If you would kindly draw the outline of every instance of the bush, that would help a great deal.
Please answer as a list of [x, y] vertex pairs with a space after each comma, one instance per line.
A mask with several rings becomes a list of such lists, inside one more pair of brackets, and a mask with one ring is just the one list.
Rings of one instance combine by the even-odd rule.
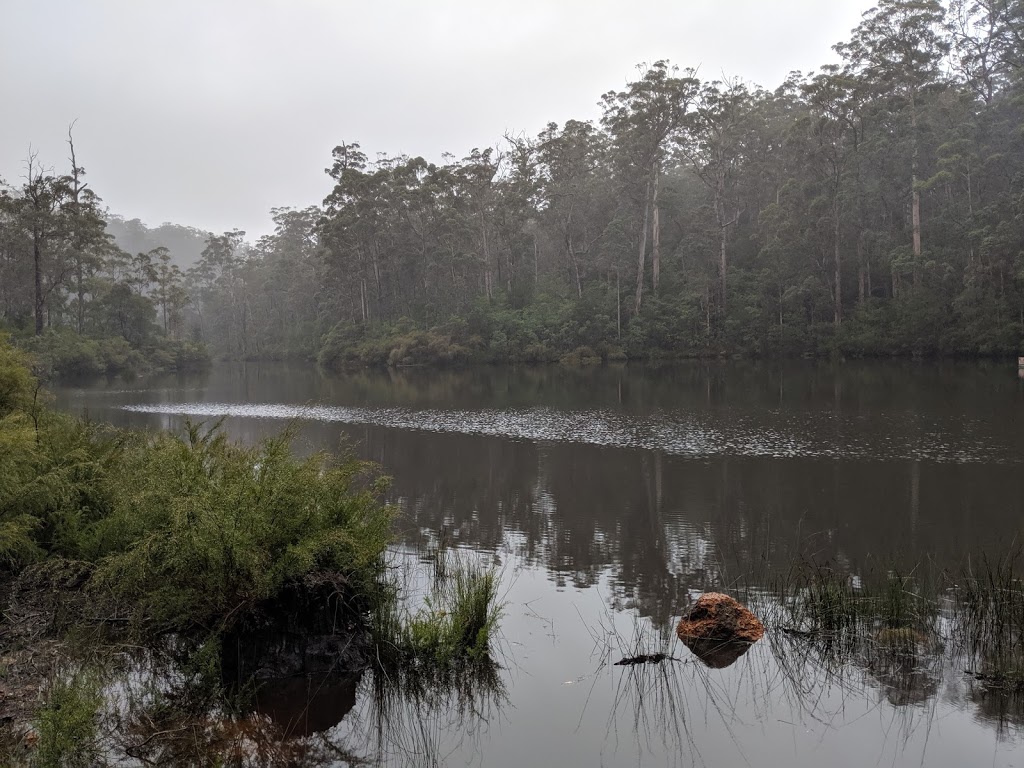
[[82, 336], [67, 328], [50, 329], [38, 337], [30, 337], [24, 341], [25, 349], [32, 354], [45, 378], [83, 378], [100, 375], [116, 375], [135, 376], [155, 371], [184, 370], [197, 370], [209, 365], [210, 357], [205, 345], [192, 341], [180, 341], [161, 338], [151, 345], [141, 348], [134, 347], [121, 336], [96, 339]]
[[323, 367], [330, 370], [370, 367], [459, 364], [469, 361], [473, 355], [469, 346], [456, 342], [453, 333], [442, 328], [415, 330], [407, 320], [371, 328], [344, 323], [336, 325], [326, 337], [318, 357], [318, 363]]
[[336, 463], [321, 453], [299, 461], [290, 452], [291, 431], [249, 449], [231, 443], [219, 429], [189, 425], [186, 436], [132, 433], [92, 424], [46, 410], [32, 410], [26, 402], [33, 385], [20, 356], [0, 340], [0, 386], [5, 384], [7, 411], [0, 420], [0, 562], [14, 569], [42, 556], [55, 555], [98, 564], [93, 581], [136, 605], [138, 615], [160, 627], [180, 629], [226, 625], [248, 605], [275, 598], [290, 584], [314, 572], [340, 573], [356, 594], [372, 590], [380, 557], [390, 538], [390, 510], [378, 501], [384, 482], [375, 477], [369, 465], [353, 460]]
[[27, 356], [12, 346], [7, 336], [0, 334], [0, 420], [14, 411], [26, 408], [31, 400], [35, 384], [29, 369], [29, 362]]
[[34, 763], [49, 768], [85, 768], [95, 765], [100, 756], [98, 740], [98, 717], [102, 701], [100, 682], [93, 674], [79, 673], [69, 678], [59, 677], [52, 682], [43, 705], [37, 712], [34, 723], [38, 739]]
[[383, 486], [371, 477], [368, 465], [353, 461], [334, 465], [324, 453], [301, 460], [292, 457], [289, 434], [267, 440], [253, 449], [232, 444], [217, 427], [203, 433], [201, 426], [189, 425], [184, 439], [167, 434], [129, 436], [118, 459], [119, 479], [111, 484], [111, 512], [89, 529], [83, 543], [85, 557], [100, 562], [95, 581], [137, 605], [142, 615], [159, 626], [182, 629], [222, 624], [224, 629], [249, 606], [276, 598], [287, 586], [314, 572], [341, 573], [356, 594], [368, 592], [375, 580], [377, 566], [390, 537], [390, 511], [377, 501]]
[[575, 366], [592, 365], [601, 363], [602, 359], [591, 347], [581, 346], [576, 349], [572, 352], [562, 356], [559, 361], [563, 365]]

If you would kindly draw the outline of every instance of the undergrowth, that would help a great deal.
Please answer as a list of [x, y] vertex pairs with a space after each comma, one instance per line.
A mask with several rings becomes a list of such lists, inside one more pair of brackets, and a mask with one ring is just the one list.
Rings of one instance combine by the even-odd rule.
[[38, 709], [34, 723], [37, 743], [32, 763], [43, 768], [85, 768], [96, 764], [101, 754], [98, 733], [99, 712], [103, 702], [100, 682], [96, 675], [87, 671], [80, 671], [73, 674], [57, 676], [51, 681], [44, 704]]

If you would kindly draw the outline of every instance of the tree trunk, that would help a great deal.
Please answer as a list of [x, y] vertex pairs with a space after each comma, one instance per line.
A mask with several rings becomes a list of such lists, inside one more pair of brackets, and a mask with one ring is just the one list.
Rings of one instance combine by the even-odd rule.
[[637, 282], [635, 300], [635, 313], [639, 313], [641, 307], [644, 283], [646, 246], [650, 209], [650, 182], [648, 182], [645, 192], [645, 202], [643, 222], [643, 226], [640, 236], [638, 259], [638, 263]]
[[481, 211], [481, 229], [483, 254], [485, 269], [485, 291], [486, 297], [490, 302], [493, 297], [491, 264], [486, 223]]
[[44, 313], [45, 305], [42, 287], [42, 266], [41, 262], [42, 254], [41, 242], [42, 234], [36, 224], [32, 229], [33, 245], [34, 285], [34, 305], [35, 335], [38, 336], [42, 334], [44, 326]]
[[727, 312], [727, 229], [723, 224], [720, 229], [719, 267], [721, 287], [721, 305], [723, 318]]
[[720, 234], [719, 251], [719, 266], [721, 290], [721, 308], [723, 319], [727, 314], [727, 231], [728, 225], [725, 218], [725, 180], [723, 175], [719, 174], [716, 180], [714, 205]]
[[834, 232], [834, 266], [835, 270], [834, 277], [834, 323], [837, 328], [841, 325], [843, 312], [842, 295], [841, 245], [840, 235], [841, 231], [837, 190], [833, 204]]
[[865, 270], [863, 248], [863, 232], [861, 232], [857, 239], [858, 286], [858, 304], [863, 305], [865, 298]]
[[536, 236], [534, 233], [534, 287], [536, 290], [539, 280], [539, 248]]
[[913, 283], [916, 289], [919, 281], [919, 263], [922, 253], [921, 234], [920, 195], [918, 183], [919, 143], [917, 133], [917, 117], [915, 95], [912, 90], [910, 95], [912, 138], [912, 231], [914, 261], [913, 272]]
[[72, 176], [73, 184], [72, 189], [74, 218], [75, 226], [73, 239], [74, 247], [73, 257], [75, 261], [76, 275], [77, 315], [77, 332], [82, 335], [84, 327], [84, 270], [82, 248], [80, 197], [81, 188], [72, 133], [72, 128], [68, 130], [68, 141], [71, 154]]
[[621, 339], [621, 299], [620, 276], [619, 270], [616, 268], [616, 290], [617, 298], [616, 311], [617, 333], [617, 339]]
[[652, 172], [653, 179], [652, 212], [652, 288], [654, 295], [658, 294], [660, 275], [660, 213], [658, 204], [659, 182], [659, 170], [656, 162]]
[[566, 239], [566, 246], [570, 259], [577, 291], [578, 298], [582, 298], [582, 287], [581, 276], [577, 257], [571, 235], [567, 234]]

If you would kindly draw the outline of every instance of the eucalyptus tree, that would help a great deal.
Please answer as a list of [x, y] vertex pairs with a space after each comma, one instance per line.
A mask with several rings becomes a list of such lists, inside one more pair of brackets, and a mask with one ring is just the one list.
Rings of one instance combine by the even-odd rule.
[[637, 275], [634, 309], [637, 314], [641, 308], [645, 282], [647, 239], [650, 228], [652, 243], [652, 290], [657, 294], [661, 271], [659, 187], [664, 166], [670, 157], [673, 143], [699, 91], [699, 83], [692, 70], [687, 70], [682, 77], [677, 76], [677, 70], [668, 61], [658, 61], [651, 65], [640, 66], [641, 78], [628, 84], [624, 91], [606, 93], [602, 98], [603, 114], [602, 123], [611, 137], [614, 167], [624, 193], [633, 199], [639, 225], [636, 229], [638, 242]]
[[[848, 70], [832, 65], [823, 68], [804, 88], [810, 149], [809, 157], [816, 172], [822, 178], [830, 221], [833, 263], [831, 287], [833, 298], [833, 322], [837, 326], [841, 325], [843, 314], [843, 228], [845, 207], [858, 196], [852, 178], [863, 129], [860, 100], [862, 87], [857, 77]], [[853, 236], [860, 243], [860, 233]]]
[[740, 80], [723, 82], [717, 81], [703, 84], [695, 98], [695, 107], [676, 145], [680, 157], [688, 163], [710, 192], [718, 241], [719, 303], [721, 314], [726, 316], [728, 303], [728, 248], [730, 231], [734, 228], [743, 212], [743, 201], [739, 192], [744, 170], [743, 164], [747, 155], [745, 145], [749, 137], [748, 122], [753, 106], [751, 91]]
[[247, 326], [248, 310], [239, 272], [245, 232], [232, 230], [219, 235], [210, 235], [198, 262], [185, 273], [186, 289], [193, 299], [190, 305], [196, 314], [198, 333], [204, 340], [221, 344], [225, 350], [235, 354], [245, 354], [248, 342], [248, 331]]
[[88, 279], [102, 266], [105, 255], [109, 252], [110, 242], [100, 204], [100, 199], [83, 179], [86, 170], [78, 165], [71, 126], [68, 131], [71, 169], [67, 182], [68, 205], [68, 242], [74, 273], [76, 320], [76, 330], [80, 334], [85, 332], [86, 298]]
[[921, 191], [919, 186], [921, 165], [921, 125], [922, 99], [928, 88], [937, 85], [942, 79], [941, 65], [950, 48], [948, 40], [943, 36], [944, 8], [937, 0], [880, 0], [877, 6], [865, 13], [861, 22], [853, 31], [850, 41], [835, 46], [853, 73], [874, 86], [881, 108], [907, 120], [910, 174], [906, 186], [911, 206], [912, 268], [914, 283], [918, 284], [922, 254], [921, 225]]
[[155, 257], [153, 299], [160, 311], [164, 336], [176, 339], [180, 338], [181, 322], [181, 311], [190, 299], [184, 287], [184, 275], [178, 266], [172, 262], [172, 255], [167, 248], [159, 247], [151, 252], [151, 257]]
[[537, 158], [541, 171], [541, 220], [556, 233], [563, 247], [567, 266], [578, 298], [582, 298], [584, 278], [591, 266], [590, 257], [595, 246], [605, 234], [613, 213], [606, 181], [609, 148], [607, 137], [590, 122], [570, 120], [560, 129], [556, 123], [550, 123], [537, 139]]

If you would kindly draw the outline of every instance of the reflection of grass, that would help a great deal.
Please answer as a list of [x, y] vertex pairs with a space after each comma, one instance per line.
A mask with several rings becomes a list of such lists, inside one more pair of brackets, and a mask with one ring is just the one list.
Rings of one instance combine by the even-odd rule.
[[[375, 725], [371, 733], [379, 743], [355, 740], [361, 750], [383, 754], [410, 749], [433, 755], [450, 732], [472, 730], [506, 699], [500, 666], [494, 656], [500, 611], [498, 574], [485, 566], [447, 554], [444, 565], [422, 580], [430, 588], [415, 611], [404, 602], [418, 597], [394, 584], [378, 593], [370, 635], [353, 634], [352, 642], [364, 643], [362, 656], [371, 666], [356, 694], [358, 675], [353, 677], [350, 709], [337, 710], [346, 725], [332, 733], [333, 726], [297, 734], [287, 718], [292, 711], [255, 710], [260, 682], [252, 680], [253, 667], [274, 662], [261, 656], [247, 666], [237, 665], [244, 678], [223, 679], [224, 654], [218, 640], [197, 643], [188, 637], [168, 636], [159, 647], [138, 648], [110, 644], [94, 651], [84, 669], [106, 669], [101, 687], [99, 672], [55, 679], [36, 718], [36, 754], [47, 765], [101, 764], [102, 758], [123, 756], [149, 764], [211, 764], [221, 757], [231, 764], [329, 765], [341, 760], [350, 765], [370, 763], [349, 747], [351, 724], [365, 714]], [[338, 671], [332, 667], [300, 673], [306, 677], [310, 708], [340, 704], [337, 695], [317, 696], [337, 685]], [[321, 645], [315, 645], [313, 664], [320, 663]], [[18, 744], [1, 745], [12, 758]], [[287, 652], [286, 661], [303, 655], [302, 650]], [[267, 629], [267, 647], [278, 646]], [[239, 653], [252, 654], [248, 646], [238, 645]]]
[[[750, 709], [776, 721], [779, 707], [788, 707], [792, 720], [829, 727], [845, 718], [844, 710], [850, 698], [875, 706], [891, 707], [899, 739], [887, 749], [927, 736], [936, 715], [940, 690], [953, 701], [973, 702], [980, 718], [993, 722], [1001, 736], [1024, 723], [1024, 583], [1019, 576], [1020, 556], [1013, 555], [999, 559], [974, 559], [957, 568], [940, 568], [927, 562], [905, 573], [883, 567], [874, 573], [854, 574], [842, 568], [805, 560], [781, 574], [732, 580], [726, 590], [759, 615], [769, 631], [748, 655], [727, 671], [709, 670], [673, 644], [666, 652], [680, 656], [674, 664], [628, 666], [614, 670], [616, 695], [608, 729], [627, 717], [640, 740], [658, 735], [673, 752], [699, 757], [690, 732], [692, 721], [714, 710], [727, 730]], [[608, 659], [666, 651], [657, 631], [646, 618], [635, 617], [633, 632], [602, 628], [593, 634], [603, 649], [601, 669], [610, 669]], [[865, 694], [870, 688], [883, 694], [881, 700]]]
[[374, 669], [360, 720], [366, 724], [362, 739], [375, 743], [366, 745], [365, 751], [375, 753], [381, 762], [397, 757], [400, 764], [444, 765], [445, 742], [449, 743], [448, 749], [466, 738], [474, 739], [480, 728], [486, 726], [508, 700], [499, 663], [489, 656], [477, 659], [463, 666], [417, 668], [406, 666], [386, 672]]
[[934, 582], [921, 578], [919, 573], [908, 576], [892, 571], [885, 572], [880, 578], [859, 583], [847, 574], [827, 566], [804, 561], [776, 581], [768, 593], [776, 598], [766, 617], [768, 624], [801, 634], [818, 636], [829, 635], [832, 639], [852, 642], [876, 635], [883, 630], [925, 631], [933, 627], [938, 611]]
[[856, 579], [841, 570], [804, 562], [776, 581], [765, 602], [767, 625], [842, 652], [866, 658], [893, 656], [927, 657], [943, 653], [983, 681], [998, 681], [1003, 689], [1024, 687], [1024, 584], [1018, 576], [1020, 555], [1016, 553], [1001, 559], [970, 560], [958, 569], [937, 569], [926, 562], [906, 575], [890, 570]]

